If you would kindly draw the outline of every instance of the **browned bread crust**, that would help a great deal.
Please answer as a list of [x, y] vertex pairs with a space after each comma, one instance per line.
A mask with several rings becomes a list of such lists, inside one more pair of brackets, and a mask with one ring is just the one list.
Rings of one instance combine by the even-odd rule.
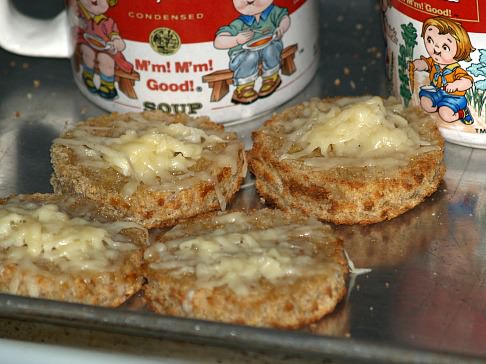
[[300, 159], [281, 159], [281, 149], [286, 141], [286, 135], [282, 130], [289, 121], [309, 115], [309, 111], [320, 107], [324, 104], [333, 103], [336, 99], [314, 100], [295, 106], [275, 115], [260, 128], [253, 133], [253, 146], [248, 155], [250, 169], [256, 177], [256, 187], [260, 195], [268, 202], [286, 211], [296, 209], [320, 219], [338, 224], [368, 224], [391, 219], [416, 206], [437, 189], [445, 173], [444, 156], [444, 141], [432, 119], [418, 108], [409, 108], [403, 112], [403, 116], [409, 121], [409, 125], [418, 132], [421, 138], [433, 144], [437, 149], [412, 156], [406, 165], [387, 168], [377, 166], [369, 167], [336, 167], [328, 169], [320, 169], [307, 165]]
[[[256, 326], [266, 326], [282, 328], [297, 328], [318, 320], [333, 310], [338, 302], [344, 297], [346, 290], [347, 262], [343, 254], [342, 241], [338, 240], [329, 226], [314, 221], [318, 226], [319, 234], [296, 238], [296, 247], [299, 243], [312, 245], [312, 256], [315, 261], [314, 267], [320, 267], [314, 271], [312, 266], [307, 273], [291, 278], [287, 276], [274, 281], [270, 281], [262, 277], [254, 283], [248, 293], [238, 294], [226, 284], [212, 287], [199, 286], [195, 272], [175, 276], [170, 269], [155, 268], [150, 264], [158, 262], [158, 256], [145, 256], [145, 272], [148, 282], [144, 289], [144, 293], [150, 307], [157, 312], [171, 315], [219, 321]], [[279, 210], [263, 209], [247, 213], [252, 222], [246, 228], [236, 229], [242, 233], [250, 231], [270, 229], [274, 227], [295, 224], [302, 226], [309, 224], [309, 220], [300, 214], [286, 213]], [[216, 213], [187, 221], [165, 234], [158, 236], [155, 242], [165, 244], [174, 239], [190, 239], [224, 227], [215, 222]]]
[[93, 130], [93, 135], [118, 136], [115, 122], [130, 122], [137, 118], [143, 118], [154, 123], [194, 125], [203, 130], [209, 135], [214, 134], [223, 135], [227, 144], [222, 143], [217, 146], [216, 152], [224, 154], [228, 145], [239, 145], [234, 167], [228, 166], [217, 166], [209, 160], [202, 158], [189, 170], [193, 172], [205, 171], [206, 178], [195, 179], [194, 183], [181, 189], [167, 190], [159, 190], [143, 183], [139, 184], [135, 192], [128, 198], [122, 194], [122, 188], [130, 179], [111, 167], [97, 168], [86, 163], [69, 147], [55, 140], [51, 148], [51, 160], [54, 172], [50, 180], [55, 192], [80, 196], [100, 204], [102, 213], [114, 220], [130, 220], [141, 224], [148, 228], [174, 225], [179, 219], [194, 216], [208, 211], [224, 208], [238, 190], [246, 172], [246, 159], [243, 143], [239, 141], [234, 133], [224, 133], [224, 127], [203, 118], [194, 119], [182, 114], [172, 115], [159, 112], [146, 112], [140, 113], [114, 114], [92, 118], [79, 124], [72, 130], [67, 131], [61, 138], [73, 138], [73, 130], [86, 126], [101, 127], [104, 131]]
[[[117, 307], [142, 288], [143, 277], [140, 271], [144, 249], [148, 239], [147, 232], [144, 228], [129, 227], [124, 229], [120, 233], [128, 241], [135, 245], [135, 249], [128, 250], [121, 252], [114, 258], [109, 257], [109, 270], [74, 269], [64, 270], [55, 262], [45, 259], [43, 256], [31, 259], [15, 260], [8, 259], [9, 248], [0, 244], [0, 292], [26, 296], [88, 304]], [[48, 194], [34, 194], [13, 196], [7, 199], [0, 199], [0, 208], [7, 203], [14, 203], [19, 206], [25, 203], [34, 203], [39, 206], [47, 204], [55, 204], [72, 218], [79, 217], [91, 220], [99, 216], [95, 207], [89, 202], [60, 195]]]

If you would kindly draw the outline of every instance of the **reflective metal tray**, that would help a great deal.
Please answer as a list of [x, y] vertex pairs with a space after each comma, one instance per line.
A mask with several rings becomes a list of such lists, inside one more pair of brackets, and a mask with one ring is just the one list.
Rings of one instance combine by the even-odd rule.
[[[0, 316], [140, 336], [163, 338], [256, 350], [267, 349], [286, 353], [344, 361], [400, 363], [441, 363], [486, 362], [486, 171], [486, 151], [446, 144], [447, 173], [439, 191], [413, 210], [391, 221], [374, 225], [335, 227], [345, 241], [346, 248], [356, 266], [372, 268], [372, 273], [350, 278], [348, 295], [332, 315], [300, 331], [272, 330], [161, 316], [145, 311], [136, 298], [122, 308], [110, 309], [4, 295], [0, 295]], [[50, 192], [50, 178], [49, 148], [52, 140], [67, 126], [87, 117], [99, 115], [104, 112], [90, 104], [77, 90], [70, 76], [70, 66], [67, 60], [26, 58], [0, 51], [0, 197], [15, 193]], [[321, 0], [321, 48], [320, 69], [312, 83], [296, 98], [280, 108], [317, 96], [377, 94], [385, 96], [388, 92], [384, 69], [380, 14], [375, 0], [351, 1]], [[260, 204], [249, 176], [244, 187], [238, 195], [232, 206], [254, 206]], [[251, 144], [251, 131], [262, 123], [266, 115], [246, 123], [227, 126], [245, 139], [248, 148]], [[26, 1], [17, 1], [25, 7]]]

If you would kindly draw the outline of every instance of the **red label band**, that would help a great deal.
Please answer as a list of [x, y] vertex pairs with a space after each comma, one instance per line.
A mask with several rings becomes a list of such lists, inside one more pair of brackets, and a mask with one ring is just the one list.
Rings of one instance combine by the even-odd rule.
[[389, 0], [391, 5], [404, 14], [412, 18], [422, 22], [427, 19], [435, 16], [442, 15], [460, 22], [465, 29], [470, 32], [486, 33], [486, 2], [483, 0], [427, 0], [423, 1], [417, 0]]
[[[151, 32], [155, 29], [162, 27], [169, 28], [177, 32], [183, 44], [192, 43], [208, 42], [213, 41], [218, 29], [241, 16], [235, 8], [232, 0], [206, 1], [182, 0], [120, 0], [116, 1], [100, 0], [113, 4], [103, 15], [114, 20], [123, 39], [148, 43]], [[287, 9], [290, 15], [305, 4], [307, 0], [275, 0], [272, 4]], [[79, 6], [80, 0], [65, 0], [73, 6]]]

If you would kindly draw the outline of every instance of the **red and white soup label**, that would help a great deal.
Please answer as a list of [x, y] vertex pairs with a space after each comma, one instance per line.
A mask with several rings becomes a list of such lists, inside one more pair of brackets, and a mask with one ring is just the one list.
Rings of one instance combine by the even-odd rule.
[[446, 139], [455, 143], [473, 147], [486, 148], [486, 3], [479, 0], [382, 0], [385, 34], [387, 42], [387, 72], [392, 81], [393, 93], [402, 100], [405, 105], [418, 105], [436, 119], [441, 132]]
[[72, 60], [76, 81], [85, 95], [100, 106], [111, 111], [125, 111], [160, 110], [173, 113], [184, 112], [194, 116], [207, 115], [217, 122], [245, 120], [272, 109], [298, 94], [313, 77], [318, 65], [318, 0], [258, 0], [251, 2], [241, 0], [210, 2], [187, 0], [148, 0], [138, 1], [116, 0], [67, 0], [72, 36], [75, 49]]

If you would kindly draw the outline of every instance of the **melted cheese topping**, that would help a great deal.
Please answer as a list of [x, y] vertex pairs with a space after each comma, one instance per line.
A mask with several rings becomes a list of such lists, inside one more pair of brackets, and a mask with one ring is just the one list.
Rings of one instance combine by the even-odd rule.
[[[171, 275], [195, 274], [198, 286], [209, 288], [226, 285], [238, 294], [247, 294], [252, 287], [261, 279], [265, 279], [273, 283], [283, 278], [289, 279], [293, 277], [305, 274], [312, 274], [325, 266], [316, 265], [316, 247], [310, 240], [325, 242], [328, 238], [324, 225], [316, 220], [311, 220], [308, 225], [295, 224], [281, 225], [263, 229], [256, 229], [248, 215], [238, 212], [222, 215], [216, 220], [217, 228], [212, 231], [196, 237], [178, 238], [164, 242], [154, 244], [145, 252], [145, 257], [150, 263], [150, 268], [168, 270]], [[177, 236], [180, 231], [180, 227], [176, 227], [166, 234]]]
[[[198, 180], [207, 180], [217, 185], [215, 175], [212, 170], [230, 166], [233, 174], [237, 172], [237, 162], [241, 147], [241, 143], [230, 134], [218, 130], [207, 133], [193, 122], [186, 125], [178, 123], [155, 122], [133, 114], [132, 120], [124, 121], [114, 121], [113, 125], [102, 127], [96, 127], [82, 124], [72, 130], [68, 137], [55, 139], [55, 142], [68, 146], [74, 150], [80, 163], [95, 168], [113, 168], [124, 176], [129, 178], [123, 189], [122, 193], [127, 197], [131, 196], [136, 190], [139, 184], [143, 183], [156, 190], [180, 190], [190, 187]], [[196, 171], [191, 169], [201, 158], [213, 165]], [[224, 145], [224, 152], [216, 147]]]
[[363, 97], [361, 98], [343, 98], [334, 103], [321, 104], [306, 116], [290, 121], [286, 127], [288, 141], [284, 146], [280, 159], [303, 159], [305, 164], [320, 168], [331, 168], [341, 166], [387, 166], [402, 165], [407, 163], [411, 155], [421, 152], [439, 149], [422, 139], [418, 133], [401, 114], [403, 108], [393, 99], [384, 101], [381, 97]]
[[89, 270], [98, 271], [109, 271], [114, 269], [113, 263], [122, 253], [136, 248], [134, 244], [127, 242], [128, 238], [120, 234], [122, 229], [140, 227], [132, 223], [125, 223], [103, 224], [88, 221], [82, 218], [71, 218], [56, 205], [52, 204], [38, 205], [34, 203], [12, 203], [0, 206], [0, 247], [3, 251], [2, 260], [7, 263], [11, 262], [35, 269], [35, 262], [44, 261], [58, 265], [64, 272]]

